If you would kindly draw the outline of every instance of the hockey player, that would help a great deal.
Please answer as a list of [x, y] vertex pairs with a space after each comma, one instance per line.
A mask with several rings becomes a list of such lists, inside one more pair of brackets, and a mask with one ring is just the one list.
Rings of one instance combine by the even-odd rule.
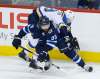
[[[30, 15], [28, 16], [28, 26], [27, 27], [30, 27], [32, 24], [34, 27], [37, 27], [37, 24], [39, 22], [39, 16], [37, 15], [36, 9], [33, 10], [33, 13], [30, 14]], [[31, 61], [31, 59], [29, 58], [29, 56], [28, 56], [28, 52], [23, 49], [21, 52], [18, 54], [20, 58], [20, 57], [26, 61]], [[38, 38], [34, 37], [31, 38], [30, 37], [28, 38], [29, 39], [29, 43], [28, 44], [29, 44], [29, 46], [32, 48], [35, 47], [38, 40]], [[25, 28], [23, 30], [24, 31], [27, 33], [26, 29], [28, 30], [27, 28]], [[32, 42], [35, 42], [31, 45], [31, 40]], [[32, 46], [32, 47], [31, 46]], [[28, 48], [29, 48], [29, 47]]]
[[[40, 12], [39, 11], [40, 8], [44, 7], [44, 6], [41, 6], [39, 7], [39, 5], [36, 5], [35, 9], [33, 10], [33, 13], [30, 14], [28, 17], [28, 24], [30, 26], [30, 25], [34, 25], [34, 27], [37, 27], [37, 24], [39, 20], [39, 17], [42, 17], [40, 16], [42, 13], [41, 14], [39, 14]], [[26, 61], [30, 61], [31, 59], [28, 57], [28, 52], [27, 51], [23, 50], [19, 53], [19, 57], [23, 58], [24, 60], [26, 60]], [[32, 48], [36, 46], [38, 40], [38, 38], [34, 37], [32, 39], [31, 38], [29, 38], [29, 46], [27, 48], [30, 48], [30, 47]], [[47, 13], [53, 14], [53, 16], [58, 16], [60, 20], [61, 19], [61, 21], [59, 20], [58, 22], [60, 23], [61, 22], [62, 23], [62, 17], [61, 17], [61, 12], [59, 11], [60, 15], [57, 15], [58, 11], [56, 12], [54, 10], [56, 9], [50, 8], [52, 11], [51, 12], [47, 12]], [[52, 16], [48, 16], [50, 20], [50, 17], [52, 17]], [[58, 23], [56, 23], [54, 22], [56, 26]], [[52, 20], [53, 21], [53, 19]], [[56, 21], [54, 20], [54, 21]], [[33, 42], [35, 42], [33, 43]], [[38, 7], [39, 7], [39, 8]], [[46, 7], [45, 7], [46, 8]], [[48, 8], [47, 9], [48, 9]], [[52, 9], [53, 9], [53, 10]], [[53, 11], [53, 12], [52, 12]], [[51, 12], [52, 12], [52, 13]], [[43, 13], [44, 14], [44, 13]], [[48, 14], [49, 15], [49, 14]]]
[[[28, 17], [28, 26], [29, 28], [32, 24], [34, 27], [37, 27], [37, 23], [39, 22], [39, 17], [36, 11], [37, 7], [39, 7], [39, 4], [36, 3], [34, 6], [35, 7], [33, 11]], [[27, 51], [23, 49], [21, 52], [19, 52], [18, 56], [26, 61], [29, 61], [30, 63], [31, 60], [29, 56], [28, 55], [29, 51], [28, 53]], [[29, 46], [28, 47], [26, 46], [28, 48], [32, 48], [36, 46], [38, 39], [39, 38], [34, 37], [30, 38], [29, 36], [29, 40], [28, 44]], [[22, 30], [25, 31], [26, 33], [28, 32], [24, 30], [27, 30], [27, 28]], [[32, 46], [31, 44], [32, 41]]]
[[[72, 21], [74, 17], [72, 12], [70, 11], [69, 10], [64, 12], [53, 8], [49, 8], [42, 6], [34, 10], [32, 14], [29, 15], [28, 20], [28, 24], [31, 25], [32, 24], [36, 27], [37, 24], [39, 20], [39, 16], [40, 17], [44, 15], [48, 17], [52, 22], [53, 20], [53, 24], [55, 25], [55, 27], [59, 28], [59, 27], [64, 25], [64, 27], [66, 23], [68, 29], [70, 30], [70, 26]], [[19, 53], [19, 57], [23, 58], [25, 60], [30, 61], [30, 58], [27, 56], [28, 52], [24, 50]], [[29, 46], [31, 47], [35, 47], [37, 43], [38, 39], [38, 38], [35, 37], [31, 39], [29, 37], [30, 42], [29, 40]], [[79, 48], [78, 42], [77, 44], [78, 48]], [[77, 38], [73, 39], [76, 40], [76, 39]], [[71, 33], [70, 35], [72, 36]]]
[[[58, 29], [59, 28], [55, 28], [55, 27], [51, 21], [48, 21], [50, 20], [46, 17], [44, 16], [40, 18], [38, 25], [38, 27], [35, 27], [31, 25], [32, 26], [28, 26], [22, 29], [17, 36], [16, 35], [12, 43], [15, 48], [18, 48], [21, 44], [21, 38], [27, 34], [28, 33], [32, 33], [32, 35], [37, 37], [38, 39], [39, 37], [39, 40], [35, 48], [36, 48], [36, 52], [38, 55], [37, 61], [48, 63], [48, 65], [47, 63], [44, 67], [45, 70], [48, 70], [50, 67], [50, 63], [47, 62], [50, 62], [50, 57], [49, 59], [48, 51], [52, 49], [53, 47], [49, 44], [56, 45], [54, 46], [58, 47], [58, 49], [71, 59], [78, 65], [87, 71], [90, 72], [93, 70], [92, 67], [86, 65], [82, 59], [83, 58], [79, 57], [74, 49], [73, 43], [73, 39], [69, 36], [69, 32], [66, 30], [66, 26], [64, 26]], [[35, 60], [32, 60], [29, 66], [36, 69], [43, 69], [39, 66], [38, 66]], [[23, 31], [28, 28], [30, 30], [25, 30], [28, 32]]]

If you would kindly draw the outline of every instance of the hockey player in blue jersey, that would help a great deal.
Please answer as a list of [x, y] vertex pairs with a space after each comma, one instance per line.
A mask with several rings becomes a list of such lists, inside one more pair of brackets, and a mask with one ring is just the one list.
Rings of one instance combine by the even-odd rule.
[[[46, 17], [44, 16], [42, 17], [41, 17], [37, 26], [38, 27], [32, 26], [34, 25], [27, 26], [20, 31], [18, 35], [16, 35], [12, 43], [15, 48], [18, 48], [21, 44], [21, 38], [24, 36], [28, 33], [32, 33], [32, 36], [38, 38], [39, 38], [39, 40], [35, 48], [36, 50], [37, 55], [38, 53], [37, 61], [43, 62], [48, 63], [46, 66], [44, 66], [44, 69], [47, 70], [50, 68], [50, 63], [47, 62], [50, 62], [50, 60], [48, 52], [50, 50], [54, 47], [51, 46], [51, 44], [56, 46], [57, 48], [58, 46], [59, 51], [62, 52], [71, 59], [78, 65], [87, 71], [90, 72], [92, 71], [92, 67], [86, 65], [82, 59], [79, 55], [78, 56], [75, 50], [74, 51], [73, 39], [69, 34], [69, 30], [68, 32], [66, 26], [63, 26], [59, 29], [54, 26], [51, 21], [48, 21], [50, 20]], [[32, 60], [29, 66], [36, 69], [43, 69], [39, 66], [38, 66], [35, 60]]]
[[[36, 8], [33, 10], [33, 12], [28, 16], [28, 25], [34, 25], [35, 27], [37, 27], [37, 23], [38, 23], [40, 15], [45, 14], [45, 11], [44, 10], [45, 10], [45, 8], [48, 9], [46, 10], [46, 13], [53, 14], [53, 16], [50, 15], [51, 16], [47, 15], [49, 17], [49, 19], [51, 19], [56, 25], [59, 25], [60, 23], [63, 23], [63, 20], [65, 23], [70, 24], [68, 21], [68, 20], [65, 19], [69, 19], [65, 17], [66, 15], [64, 15], [64, 17], [63, 16], [61, 16], [62, 14], [61, 14], [62, 12], [58, 10], [56, 10], [54, 8], [47, 8], [47, 7], [40, 6], [39, 8], [36, 6]], [[24, 60], [26, 60], [26, 61], [30, 61], [30, 58], [28, 57], [28, 52], [27, 51], [23, 50], [18, 54], [19, 55], [19, 57], [23, 58]], [[35, 47], [36, 46], [36, 43], [38, 41], [38, 38], [33, 38], [31, 39], [29, 38], [29, 46]], [[53, 19], [52, 17], [58, 16], [57, 20], [59, 18], [59, 21], [58, 20], [55, 21], [55, 19]], [[31, 41], [32, 41], [32, 45], [31, 45]], [[51, 12], [48, 12], [48, 11], [51, 11]], [[42, 7], [43, 9], [41, 9]], [[62, 18], [64, 19], [62, 20]], [[33, 43], [33, 41], [35, 42]], [[39, 12], [39, 11], [41, 11]], [[32, 40], [30, 41], [30, 40]], [[36, 5], [36, 4], [35, 4]], [[39, 5], [38, 6], [39, 6]], [[59, 15], [60, 14], [60, 15]], [[68, 17], [68, 16], [67, 16]], [[57, 27], [58, 27], [58, 26]], [[34, 45], [33, 45], [34, 44]], [[29, 47], [28, 47], [29, 48]]]
[[[28, 20], [28, 26], [31, 27], [29, 26], [34, 25], [34, 27], [37, 27], [37, 25], [39, 21], [39, 17], [36, 11], [37, 6], [30, 15], [29, 13]], [[19, 52], [18, 56], [26, 61], [31, 61], [31, 60], [28, 55], [28, 52], [23, 49], [21, 52]], [[38, 40], [35, 36], [32, 40], [33, 42], [36, 38], [36, 41], [34, 43]], [[29, 46], [31, 44], [29, 41]], [[27, 28], [26, 27], [26, 29], [27, 29]], [[26, 32], [27, 34], [27, 31]], [[34, 39], [34, 40], [33, 41], [33, 39]], [[34, 46], [35, 48], [35, 45]], [[33, 47], [33, 46], [32, 45], [32, 47]]]
[[[64, 22], [66, 24], [68, 29], [70, 30], [71, 27], [70, 27], [72, 20], [73, 19], [74, 15], [73, 15], [73, 12], [70, 11], [68, 10], [68, 11], [64, 11], [64, 12], [63, 11], [57, 10], [54, 9], [52, 10], [52, 8], [49, 8], [49, 10], [46, 11], [47, 13], [52, 14], [53, 16], [46, 15], [49, 17], [49, 19], [51, 19], [55, 25], [58, 25], [54, 27], [57, 27], [57, 29], [59, 24], [62, 24]], [[33, 24], [35, 27], [37, 27], [37, 24], [39, 20], [39, 15], [38, 15], [39, 13], [37, 9], [34, 9], [33, 13], [30, 14], [28, 18], [28, 23], [30, 25]], [[19, 53], [19, 57], [23, 58], [24, 60], [26, 60], [26, 61], [30, 61], [30, 58], [28, 57], [28, 55], [27, 56], [28, 52], [24, 50]], [[31, 40], [29, 41], [29, 47], [31, 45], [32, 47], [35, 47], [36, 46], [36, 42], [38, 41], [38, 38], [32, 38], [32, 39], [28, 39]], [[59, 18], [59, 21], [58, 20], [54, 21], [55, 19], [53, 19], [52, 17], [58, 16], [57, 20]], [[79, 45], [78, 45], [78, 42], [73, 42], [77, 44], [76, 47], [77, 49], [79, 49]], [[74, 38], [74, 41], [76, 40], [76, 38]], [[48, 12], [50, 10], [50, 12]], [[32, 44], [31, 41], [32, 41]], [[71, 34], [70, 34], [72, 36]], [[40, 7], [41, 8], [41, 7]], [[45, 8], [46, 8], [46, 7]], [[48, 8], [47, 8], [48, 9]], [[42, 11], [41, 11], [42, 12]], [[43, 11], [44, 12], [44, 11]], [[33, 43], [34, 42], [34, 43]], [[34, 44], [34, 45], [33, 44]]]

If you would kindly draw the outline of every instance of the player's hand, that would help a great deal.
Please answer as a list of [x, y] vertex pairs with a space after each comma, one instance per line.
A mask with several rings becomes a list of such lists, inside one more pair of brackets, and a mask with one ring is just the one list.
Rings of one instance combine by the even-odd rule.
[[13, 42], [12, 40], [12, 44], [17, 50], [18, 48], [21, 44], [21, 39], [17, 36], [19, 35], [15, 35], [14, 38]]
[[41, 62], [44, 62], [49, 60], [50, 58], [48, 53], [44, 51], [41, 51], [38, 55], [38, 56], [37, 60]]
[[73, 47], [78, 50], [80, 50], [80, 47], [78, 41], [76, 37], [75, 36], [72, 40]]

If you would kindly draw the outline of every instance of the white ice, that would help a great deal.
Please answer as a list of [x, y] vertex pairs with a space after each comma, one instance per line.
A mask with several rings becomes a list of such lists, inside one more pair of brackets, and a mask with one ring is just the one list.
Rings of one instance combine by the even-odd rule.
[[23, 60], [17, 57], [0, 57], [0, 79], [100, 79], [100, 64], [94, 63], [89, 63], [87, 64], [93, 66], [94, 70], [93, 72], [87, 72], [82, 69], [74, 63], [73, 62], [61, 61], [57, 61], [53, 60], [53, 63], [59, 66], [60, 66], [61, 69], [57, 69], [53, 66], [52, 65], [51, 69], [45, 72], [43, 72], [35, 70], [30, 69], [28, 66], [29, 63], [27, 63]]

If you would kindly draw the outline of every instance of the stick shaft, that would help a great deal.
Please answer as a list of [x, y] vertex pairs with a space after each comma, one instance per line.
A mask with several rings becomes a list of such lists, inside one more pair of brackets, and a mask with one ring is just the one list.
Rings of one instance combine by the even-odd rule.
[[38, 55], [34, 53], [26, 48], [22, 46], [20, 46], [21, 48], [37, 56]]

